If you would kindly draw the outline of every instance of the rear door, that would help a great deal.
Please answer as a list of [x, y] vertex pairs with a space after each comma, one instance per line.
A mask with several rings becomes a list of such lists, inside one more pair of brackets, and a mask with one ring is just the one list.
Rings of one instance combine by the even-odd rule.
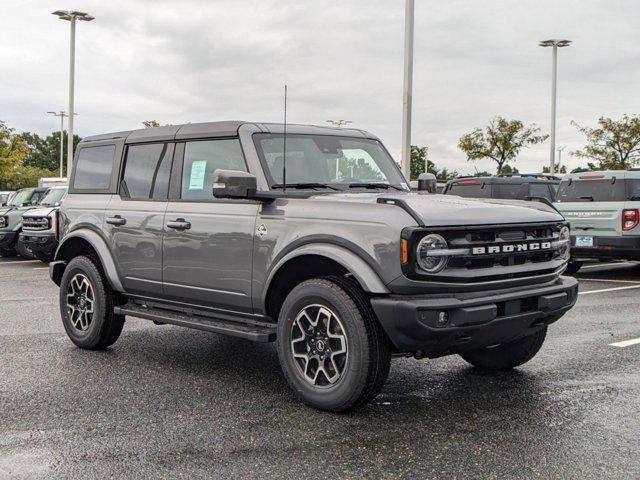
[[248, 313], [252, 312], [251, 293], [253, 240], [256, 220], [260, 202], [247, 200], [223, 200], [214, 198], [212, 192], [213, 172], [217, 169], [248, 171], [239, 140], [235, 137], [222, 139], [189, 141], [177, 144], [176, 163], [173, 170], [171, 184], [171, 197], [166, 211], [165, 222], [163, 272], [163, 286], [165, 295], [170, 299], [226, 310]]
[[127, 145], [121, 174], [118, 195], [113, 195], [106, 211], [104, 229], [111, 247], [114, 258], [118, 265], [125, 289], [129, 292], [144, 295], [157, 295], [162, 293], [162, 245], [164, 225], [164, 216], [167, 205], [168, 188], [174, 149], [174, 143], [161, 142], [131, 145]]

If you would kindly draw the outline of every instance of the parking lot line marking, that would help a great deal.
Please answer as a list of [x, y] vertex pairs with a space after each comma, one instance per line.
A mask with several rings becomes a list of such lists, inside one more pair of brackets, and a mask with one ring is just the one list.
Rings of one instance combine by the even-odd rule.
[[640, 284], [640, 281], [628, 280], [620, 280], [604, 279], [584, 278], [579, 278], [579, 280], [596, 282], [613, 283], [635, 283]]
[[612, 346], [622, 348], [638, 344], [640, 344], [640, 338], [637, 338], [633, 339], [609, 344], [609, 346]]
[[[34, 270], [48, 269], [47, 270], [50, 268], [47, 266], [45, 267], [35, 267], [31, 269]], [[639, 283], [640, 283], [640, 282], [636, 282]]]
[[634, 265], [630, 262], [623, 262], [617, 263], [619, 262], [614, 262], [612, 263], [602, 263], [594, 265], [590, 265], [582, 266], [580, 270], [587, 269], [601, 267], [621, 266], [624, 265]]
[[17, 261], [12, 261], [0, 263], [0, 266], [5, 266], [14, 264], [31, 263], [36, 263], [41, 261], [39, 260], [21, 260]]
[[631, 285], [629, 286], [618, 287], [589, 291], [579, 292], [579, 295], [584, 295], [591, 294], [608, 292], [615, 291], [631, 289], [636, 289], [640, 288], [640, 285]]

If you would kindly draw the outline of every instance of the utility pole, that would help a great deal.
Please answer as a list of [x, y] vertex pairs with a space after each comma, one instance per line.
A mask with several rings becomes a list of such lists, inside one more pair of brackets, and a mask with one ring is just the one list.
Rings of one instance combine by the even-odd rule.
[[67, 172], [70, 173], [72, 166], [74, 149], [73, 142], [74, 97], [75, 55], [75, 42], [76, 20], [87, 21], [91, 21], [96, 18], [84, 12], [58, 10], [52, 13], [62, 19], [70, 22], [70, 53], [69, 76], [69, 87], [68, 126], [67, 151]]
[[406, 0], [405, 9], [405, 26], [404, 49], [404, 73], [403, 96], [402, 142], [401, 169], [408, 182], [410, 179], [411, 137], [412, 94], [413, 62], [414, 28], [414, 0]]
[[565, 146], [561, 146], [556, 149], [558, 153], [558, 170], [560, 170], [562, 165], [562, 161], [561, 159], [562, 155], [562, 151], [567, 147]]
[[63, 110], [58, 113], [52, 111], [46, 112], [55, 116], [60, 117], [60, 149], [59, 172], [59, 177], [63, 178], [63, 161], [64, 157], [63, 153], [64, 147], [64, 117], [68, 116]]
[[556, 95], [557, 73], [557, 48], [568, 47], [572, 41], [566, 40], [551, 39], [540, 42], [538, 46], [547, 47], [553, 47], [552, 56], [552, 84], [551, 107], [551, 134], [550, 157], [550, 174], [555, 175], [555, 148], [556, 126]]

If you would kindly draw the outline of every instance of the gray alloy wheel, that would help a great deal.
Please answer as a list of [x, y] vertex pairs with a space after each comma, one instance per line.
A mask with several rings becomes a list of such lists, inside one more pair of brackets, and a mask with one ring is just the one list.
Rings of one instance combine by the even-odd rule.
[[70, 320], [74, 328], [82, 332], [87, 331], [93, 319], [95, 296], [90, 281], [84, 274], [78, 273], [70, 280], [67, 292], [67, 306]]
[[294, 362], [303, 378], [310, 384], [316, 387], [325, 388], [333, 385], [340, 380], [348, 362], [348, 344], [345, 328], [337, 315], [327, 307], [317, 304], [312, 304], [305, 307], [299, 312], [291, 326], [291, 352]]

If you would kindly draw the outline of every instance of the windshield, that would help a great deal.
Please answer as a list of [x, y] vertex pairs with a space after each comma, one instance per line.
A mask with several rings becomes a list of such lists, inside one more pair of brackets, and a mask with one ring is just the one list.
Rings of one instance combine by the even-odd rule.
[[[335, 136], [287, 134], [286, 145], [286, 185], [309, 184], [309, 188], [355, 189], [359, 188], [388, 188], [393, 187], [409, 190], [396, 164], [380, 143], [374, 140]], [[272, 187], [282, 186], [283, 180], [284, 149], [283, 134], [255, 134], [254, 139], [261, 161], [268, 171], [269, 181]]]
[[40, 202], [41, 205], [50, 206], [54, 206], [60, 203], [61, 200], [67, 191], [66, 188], [56, 188], [48, 191], [45, 195]]
[[10, 206], [20, 206], [24, 203], [30, 200], [35, 190], [33, 189], [27, 189], [18, 191], [8, 204]]
[[635, 180], [630, 180], [626, 181], [609, 178], [610, 179], [584, 180], [563, 180], [560, 184], [557, 196], [557, 202], [601, 202], [624, 201], [627, 199], [627, 195], [625, 183], [638, 182]]

